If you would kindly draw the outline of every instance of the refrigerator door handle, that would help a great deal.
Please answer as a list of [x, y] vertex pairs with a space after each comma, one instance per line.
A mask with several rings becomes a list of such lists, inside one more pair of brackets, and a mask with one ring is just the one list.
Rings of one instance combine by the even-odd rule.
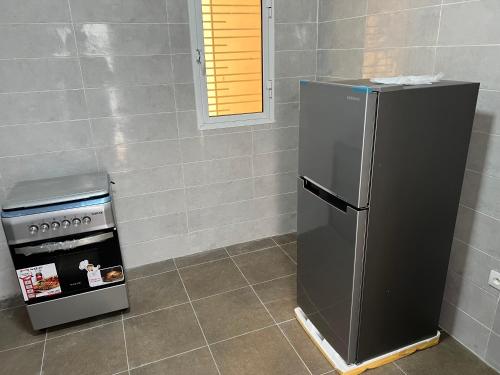
[[347, 213], [348, 204], [339, 198], [326, 191], [312, 182], [306, 178], [300, 177], [303, 182], [303, 187], [308, 191], [324, 201], [338, 210], [344, 212], [342, 213]]

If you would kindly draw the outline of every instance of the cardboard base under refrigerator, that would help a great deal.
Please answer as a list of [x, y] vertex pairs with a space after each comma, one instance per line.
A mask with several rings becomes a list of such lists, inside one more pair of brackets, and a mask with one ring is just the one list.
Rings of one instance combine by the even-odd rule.
[[295, 312], [298, 321], [311, 339], [332, 366], [342, 375], [358, 375], [370, 369], [374, 369], [395, 361], [412, 354], [417, 351], [426, 349], [439, 343], [440, 335], [439, 330], [435, 336], [396, 350], [371, 359], [359, 364], [348, 364], [343, 359], [321, 335], [314, 325], [307, 317], [300, 307], [296, 307]]

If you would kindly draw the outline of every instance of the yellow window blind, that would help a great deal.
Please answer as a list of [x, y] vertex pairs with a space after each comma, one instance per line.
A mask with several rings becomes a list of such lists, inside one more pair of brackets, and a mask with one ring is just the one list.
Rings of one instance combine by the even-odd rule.
[[262, 35], [262, 9], [261, 0], [202, 0], [202, 14], [206, 80], [208, 104], [208, 113], [210, 117], [256, 113], [263, 112]]

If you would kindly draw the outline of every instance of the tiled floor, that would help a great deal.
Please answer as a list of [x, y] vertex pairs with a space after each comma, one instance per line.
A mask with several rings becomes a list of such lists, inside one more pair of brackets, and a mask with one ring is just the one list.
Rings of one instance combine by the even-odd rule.
[[[336, 374], [310, 341], [294, 317], [296, 268], [296, 242], [293, 234], [246, 243], [138, 268], [128, 272], [131, 308], [128, 312], [114, 314], [39, 332], [31, 331], [24, 307], [13, 307], [5, 302], [0, 303], [0, 374], [12, 375], [95, 374], [99, 375], [112, 374], [150, 375], [162, 374], [183, 375], [248, 375]], [[485, 365], [453, 339], [445, 336], [442, 342], [437, 346], [381, 368], [367, 372], [367, 375], [468, 374], [492, 375], [497, 373]]]

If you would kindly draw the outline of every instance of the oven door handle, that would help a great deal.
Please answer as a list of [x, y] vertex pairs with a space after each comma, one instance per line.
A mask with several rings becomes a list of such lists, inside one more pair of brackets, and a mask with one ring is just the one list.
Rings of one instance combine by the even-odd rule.
[[99, 243], [107, 240], [113, 238], [113, 233], [105, 233], [97, 235], [74, 240], [70, 240], [57, 242], [47, 242], [37, 246], [29, 246], [17, 248], [15, 249], [15, 253], [21, 255], [29, 256], [35, 254], [51, 253], [52, 252], [61, 250], [65, 250], [65, 251], [88, 245]]

